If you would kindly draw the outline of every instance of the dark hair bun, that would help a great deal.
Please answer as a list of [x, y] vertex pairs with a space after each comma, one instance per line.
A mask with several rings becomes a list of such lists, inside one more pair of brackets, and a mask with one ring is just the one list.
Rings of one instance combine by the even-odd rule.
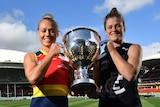
[[115, 8], [111, 8], [113, 9], [110, 11], [110, 14], [118, 13], [117, 8], [113, 7]]

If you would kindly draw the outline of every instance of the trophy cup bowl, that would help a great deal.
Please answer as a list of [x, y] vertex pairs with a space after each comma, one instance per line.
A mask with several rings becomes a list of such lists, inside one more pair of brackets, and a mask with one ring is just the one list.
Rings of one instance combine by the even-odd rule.
[[97, 85], [96, 84], [94, 80], [94, 75], [92, 67], [93, 62], [96, 60], [99, 54], [100, 48], [100, 37], [96, 31], [92, 29], [88, 28], [80, 27], [81, 28], [76, 28], [71, 30], [64, 35], [63, 41], [65, 46], [65, 50], [68, 57], [72, 62], [74, 67], [76, 68], [74, 71], [74, 80], [72, 85], [71, 86], [70, 91], [74, 93], [75, 96], [81, 96], [88, 95], [88, 97], [92, 97], [89, 95], [91, 95], [96, 92]]

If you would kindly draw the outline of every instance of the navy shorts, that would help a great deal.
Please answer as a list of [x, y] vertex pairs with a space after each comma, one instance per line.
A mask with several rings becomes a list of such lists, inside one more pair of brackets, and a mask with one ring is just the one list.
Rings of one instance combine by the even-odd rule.
[[30, 107], [68, 107], [68, 100], [67, 96], [47, 96], [49, 97], [44, 97], [32, 98], [31, 102]]

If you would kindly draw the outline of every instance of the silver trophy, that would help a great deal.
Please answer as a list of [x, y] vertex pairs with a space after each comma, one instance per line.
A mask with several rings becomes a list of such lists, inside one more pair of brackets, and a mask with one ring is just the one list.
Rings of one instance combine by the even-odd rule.
[[97, 87], [95, 82], [94, 79], [93, 67], [92, 66], [94, 62], [98, 57], [100, 52], [100, 37], [98, 33], [94, 30], [89, 28], [85, 28], [81, 27], [83, 28], [76, 28], [71, 30], [64, 35], [64, 39], [63, 41], [65, 46], [65, 50], [69, 58], [73, 63], [73, 65], [75, 68], [73, 75], [74, 73], [74, 80], [70, 91], [74, 93], [74, 95], [78, 95], [82, 96], [87, 95], [89, 96], [95, 92]]

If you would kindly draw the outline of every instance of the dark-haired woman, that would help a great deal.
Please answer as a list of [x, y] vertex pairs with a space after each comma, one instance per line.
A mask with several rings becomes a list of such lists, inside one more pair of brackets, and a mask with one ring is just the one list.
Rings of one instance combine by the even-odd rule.
[[96, 76], [95, 80], [96, 80], [97, 84], [100, 88], [99, 99], [99, 107], [142, 107], [140, 99], [137, 88], [137, 77], [139, 73], [141, 65], [142, 51], [141, 46], [137, 44], [129, 43], [124, 42], [123, 38], [124, 38], [125, 27], [125, 23], [123, 18], [121, 14], [118, 12], [116, 8], [112, 8], [112, 9], [109, 14], [106, 15], [104, 22], [104, 26], [105, 32], [109, 40], [110, 41], [106, 43], [105, 48], [106, 56], [101, 59], [95, 64], [95, 68], [94, 68]]
[[51, 14], [46, 14], [40, 21], [38, 25], [38, 36], [40, 40], [41, 44], [41, 50], [36, 52], [37, 53], [27, 53], [24, 58], [24, 64], [25, 74], [28, 80], [32, 85], [33, 89], [33, 93], [32, 100], [30, 106], [31, 107], [68, 107], [68, 97], [67, 99], [68, 92], [68, 88], [70, 84], [70, 80], [69, 77], [72, 77], [72, 70], [67, 61], [62, 60], [62, 59], [63, 58], [59, 57], [60, 53], [60, 49], [61, 47], [56, 44], [56, 39], [58, 35], [58, 26], [56, 22], [53, 18]]

